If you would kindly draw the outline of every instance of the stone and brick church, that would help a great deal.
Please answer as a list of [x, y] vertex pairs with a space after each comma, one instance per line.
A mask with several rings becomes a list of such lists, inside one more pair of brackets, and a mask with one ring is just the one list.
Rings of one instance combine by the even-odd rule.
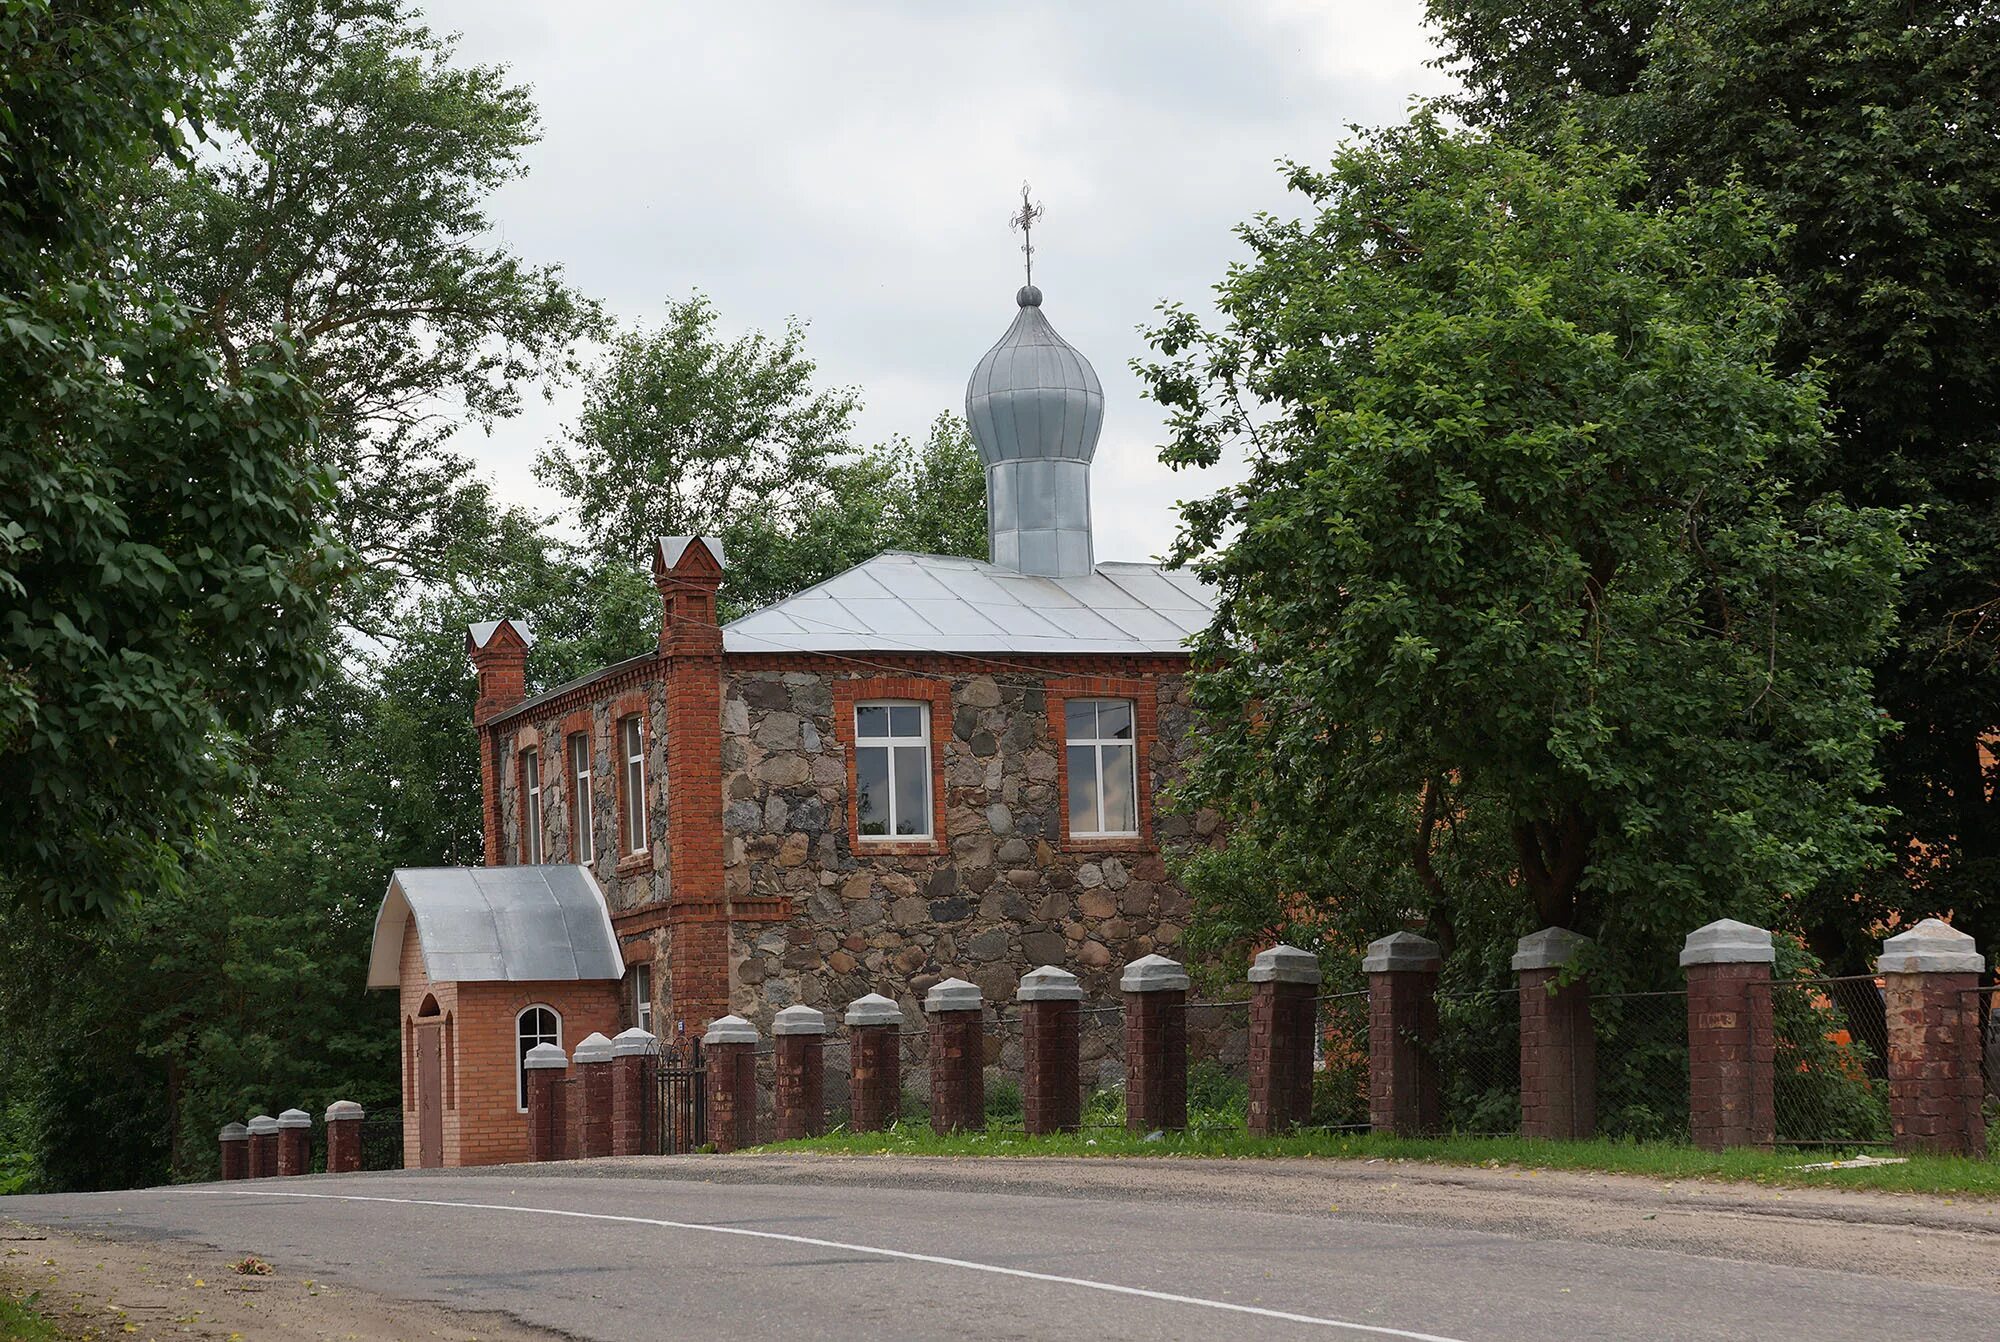
[[965, 410], [987, 474], [990, 551], [985, 561], [891, 551], [725, 626], [715, 617], [730, 558], [712, 537], [661, 538], [648, 556], [663, 608], [657, 649], [529, 698], [524, 691], [530, 627], [517, 617], [473, 626], [467, 646], [478, 673], [486, 870], [398, 872], [378, 921], [370, 985], [401, 992], [407, 1163], [476, 1163], [526, 1157], [521, 1058], [530, 1046], [641, 1027], [672, 1040], [732, 1011], [767, 1031], [772, 1014], [796, 1002], [831, 1010], [873, 991], [901, 1000], [913, 1019], [924, 990], [947, 976], [967, 978], [1004, 1003], [1030, 968], [1055, 963], [1081, 975], [1090, 994], [1112, 996], [1117, 965], [1178, 943], [1189, 909], [1161, 859], [1162, 846], [1207, 836], [1214, 816], [1170, 814], [1158, 804], [1188, 746], [1185, 639], [1210, 619], [1212, 596], [1191, 574], [1097, 559], [1092, 541], [1090, 471], [1105, 405], [1092, 365], [1053, 330], [1032, 284], [1019, 292], [1014, 323], [972, 371]]

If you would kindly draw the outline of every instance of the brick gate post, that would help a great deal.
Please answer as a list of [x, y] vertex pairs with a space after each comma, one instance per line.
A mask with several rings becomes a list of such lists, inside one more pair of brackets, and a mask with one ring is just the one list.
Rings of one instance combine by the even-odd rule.
[[1131, 1132], [1178, 1131], [1186, 1129], [1187, 1037], [1187, 992], [1191, 980], [1181, 964], [1155, 953], [1127, 964], [1119, 984], [1124, 998], [1127, 1126]]
[[775, 1140], [784, 1141], [821, 1135], [825, 1129], [824, 1080], [824, 1039], [828, 1028], [825, 1013], [808, 1006], [795, 1004], [776, 1013], [773, 1022], [776, 1073], [774, 1086]]
[[339, 1100], [328, 1106], [325, 1112], [327, 1163], [327, 1173], [352, 1173], [361, 1170], [361, 1124], [365, 1115], [362, 1106], [353, 1101]]
[[277, 1120], [269, 1115], [259, 1115], [252, 1118], [248, 1125], [249, 1139], [249, 1177], [254, 1178], [274, 1177], [277, 1172]]
[[1323, 977], [1316, 957], [1302, 949], [1282, 944], [1256, 955], [1247, 974], [1252, 987], [1249, 1063], [1248, 1131], [1265, 1137], [1311, 1123], [1313, 1055], [1317, 1016], [1314, 990]]
[[755, 1049], [761, 1037], [753, 1024], [737, 1015], [726, 1015], [710, 1023], [702, 1039], [707, 1077], [707, 1136], [718, 1153], [728, 1153], [756, 1143], [756, 1098]]
[[249, 1176], [249, 1131], [242, 1123], [232, 1122], [220, 1128], [219, 1137], [221, 1164], [221, 1178], [226, 1181], [242, 1180]]
[[1081, 1122], [1080, 1005], [1084, 992], [1077, 977], [1055, 966], [1044, 965], [1023, 976], [1016, 997], [1021, 1006], [1023, 1043], [1023, 1111], [1025, 1131], [1030, 1135], [1075, 1131]]
[[929, 1065], [931, 1089], [931, 1125], [939, 1135], [961, 1130], [976, 1130], [984, 1128], [984, 1003], [982, 989], [967, 981], [950, 977], [931, 987], [923, 1006], [929, 1019]]
[[1369, 981], [1370, 1121], [1373, 1130], [1401, 1136], [1427, 1135], [1438, 1131], [1441, 1119], [1441, 1095], [1435, 1051], [1438, 1027], [1436, 989], [1442, 959], [1436, 942], [1405, 930], [1370, 943], [1362, 967]]
[[580, 1093], [577, 1153], [580, 1158], [606, 1157], [612, 1153], [613, 1087], [614, 1044], [600, 1032], [594, 1032], [576, 1045], [572, 1059], [577, 1065], [576, 1087]]
[[901, 1010], [895, 1002], [878, 994], [867, 994], [851, 1003], [844, 1017], [850, 1034], [851, 1127], [854, 1132], [881, 1131], [897, 1120], [900, 1107], [900, 1044]]
[[282, 1176], [298, 1176], [308, 1172], [310, 1157], [310, 1138], [312, 1121], [309, 1114], [296, 1108], [283, 1110], [278, 1117], [277, 1173]]
[[1695, 1145], [1714, 1151], [1734, 1146], [1772, 1147], [1775, 1137], [1775, 1046], [1771, 976], [1775, 955], [1770, 931], [1725, 918], [1689, 933], [1679, 960], [1686, 973], [1690, 1084], [1690, 1129]]
[[612, 1039], [611, 1080], [611, 1155], [651, 1154], [658, 1152], [658, 1102], [646, 1094], [646, 1086], [655, 1083], [651, 1067], [659, 1046], [655, 1035], [633, 1026]]
[[1521, 1091], [1521, 1133], [1524, 1137], [1555, 1140], [1582, 1140], [1595, 1132], [1595, 1039], [1588, 982], [1581, 979], [1560, 985], [1561, 974], [1592, 942], [1564, 928], [1546, 928], [1519, 939], [1512, 961], [1518, 984]]
[[1877, 966], [1886, 983], [1891, 1124], [1898, 1150], [1979, 1156], [1986, 1152], [1977, 988], [1985, 965], [1973, 938], [1936, 919], [1928, 919], [1886, 941]]
[[525, 1056], [530, 1160], [538, 1162], [563, 1159], [565, 1154], [565, 1084], [568, 1060], [560, 1046], [545, 1042], [532, 1047]]

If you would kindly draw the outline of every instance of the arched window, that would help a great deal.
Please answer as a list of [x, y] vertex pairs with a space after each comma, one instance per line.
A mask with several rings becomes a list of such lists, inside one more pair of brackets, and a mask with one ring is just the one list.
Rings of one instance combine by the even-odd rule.
[[526, 1073], [525, 1060], [529, 1050], [540, 1044], [562, 1045], [560, 1016], [553, 1008], [537, 1005], [525, 1008], [517, 1016], [517, 1110], [524, 1113], [527, 1108]]

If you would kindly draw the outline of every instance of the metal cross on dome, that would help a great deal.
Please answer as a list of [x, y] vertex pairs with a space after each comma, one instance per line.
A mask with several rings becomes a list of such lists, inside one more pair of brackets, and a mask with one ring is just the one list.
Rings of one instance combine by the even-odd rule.
[[1043, 216], [1044, 206], [1030, 200], [1030, 185], [1024, 180], [1021, 189], [1021, 210], [1009, 219], [1010, 230], [1019, 231], [1023, 237], [1022, 249], [1024, 256], [1027, 283], [1032, 287], [1032, 265], [1033, 249], [1031, 240], [1032, 226]]

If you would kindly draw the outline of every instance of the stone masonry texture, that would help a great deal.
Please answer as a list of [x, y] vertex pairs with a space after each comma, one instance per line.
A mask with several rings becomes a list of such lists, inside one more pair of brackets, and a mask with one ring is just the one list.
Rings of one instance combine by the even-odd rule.
[[1716, 963], [1690, 965], [1686, 971], [1690, 1082], [1690, 1128], [1695, 1145], [1716, 1151], [1731, 1146], [1771, 1147], [1775, 1138], [1775, 1041], [1768, 963]]

